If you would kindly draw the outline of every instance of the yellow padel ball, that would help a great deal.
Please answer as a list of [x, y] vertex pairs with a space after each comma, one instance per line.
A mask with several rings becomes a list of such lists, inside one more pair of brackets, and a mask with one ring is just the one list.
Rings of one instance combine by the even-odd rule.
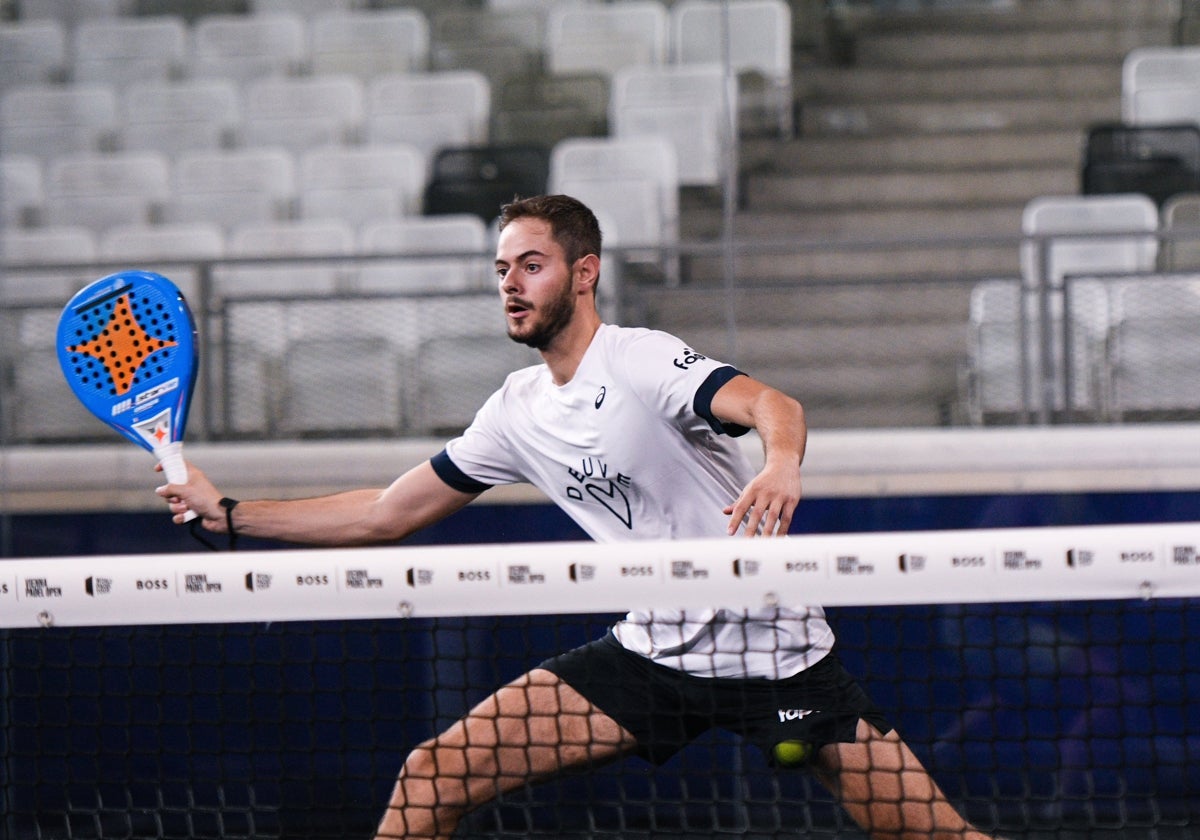
[[777, 743], [773, 748], [773, 755], [776, 762], [782, 766], [799, 766], [808, 762], [813, 754], [813, 746], [810, 742], [798, 740], [787, 740]]

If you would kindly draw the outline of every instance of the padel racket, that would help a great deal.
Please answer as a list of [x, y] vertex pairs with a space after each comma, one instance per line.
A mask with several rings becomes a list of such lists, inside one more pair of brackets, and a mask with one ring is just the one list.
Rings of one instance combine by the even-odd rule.
[[[157, 456], [169, 483], [186, 483], [187, 472], [182, 453], [182, 442], [197, 369], [198, 350], [194, 322], [184, 297], [173, 283], [159, 274], [141, 271], [123, 271], [94, 281], [75, 294], [61, 312], [57, 332], [57, 353], [66, 380], [85, 407], [122, 435]], [[185, 519], [195, 518], [195, 513], [188, 510]]]

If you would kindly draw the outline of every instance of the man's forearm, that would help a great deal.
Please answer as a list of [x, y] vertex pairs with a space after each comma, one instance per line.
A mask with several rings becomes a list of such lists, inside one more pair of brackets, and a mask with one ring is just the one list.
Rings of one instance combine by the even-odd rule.
[[293, 500], [257, 500], [240, 502], [232, 513], [233, 526], [238, 535], [318, 546], [359, 546], [397, 540], [405, 536], [396, 526], [375, 513], [383, 491], [376, 489], [363, 489], [324, 497]]

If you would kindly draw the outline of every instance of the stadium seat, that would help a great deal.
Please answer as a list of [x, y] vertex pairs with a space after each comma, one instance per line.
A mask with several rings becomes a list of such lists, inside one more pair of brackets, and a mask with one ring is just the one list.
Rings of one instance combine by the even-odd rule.
[[1082, 171], [1082, 193], [1089, 194], [1141, 193], [1149, 196], [1161, 207], [1166, 200], [1177, 193], [1200, 191], [1200, 126], [1192, 122], [1160, 125], [1097, 125], [1089, 128]]
[[470, 44], [492, 46], [517, 45], [540, 55], [544, 47], [546, 26], [546, 15], [544, 10], [531, 6], [515, 6], [511, 8], [498, 8], [490, 6], [479, 9], [444, 9], [433, 16], [431, 23], [432, 30], [431, 39], [436, 44]]
[[679, 212], [679, 194], [673, 147], [662, 138], [619, 139], [615, 138], [576, 138], [560, 142], [552, 149], [549, 191], [574, 195], [613, 220], [624, 246], [657, 246], [674, 243], [678, 236]]
[[394, 74], [377, 77], [367, 85], [367, 140], [372, 143], [410, 143], [431, 157], [441, 147], [480, 145], [487, 143], [491, 102], [491, 90], [487, 78], [475, 71], [439, 71], [426, 73]]
[[1156, 268], [1159, 209], [1149, 197], [1139, 194], [1040, 196], [1028, 202], [1023, 210], [1022, 231], [1027, 238], [1021, 249], [1022, 273], [1031, 289], [1046, 284], [1049, 288], [1060, 289], [1064, 276], [1101, 273], [1147, 272]]
[[1200, 346], [1200, 278], [1194, 276], [1141, 278], [1118, 285], [1115, 293], [1111, 339], [1113, 419], [1197, 419], [1200, 415]]
[[504, 10], [472, 9], [448, 9], [435, 13], [432, 20], [431, 68], [439, 70], [456, 69], [470, 69], [483, 73], [494, 90], [500, 90], [509, 82], [536, 78], [542, 76], [545, 14], [538, 9], [519, 9]]
[[17, 86], [7, 89], [0, 98], [0, 149], [5, 154], [25, 154], [38, 156], [45, 159], [64, 154], [99, 151], [111, 145], [117, 124], [118, 113], [116, 92], [108, 85], [78, 84], [69, 86], [41, 85]]
[[208, 344], [213, 353], [212, 369], [222, 371], [221, 387], [209, 389], [217, 403], [213, 408], [215, 431], [225, 438], [251, 437], [257, 439], [276, 436], [282, 376], [281, 361], [287, 341], [285, 321], [286, 304], [279, 300], [227, 299], [219, 310], [220, 340]]
[[429, 66], [430, 37], [428, 20], [418, 9], [384, 9], [332, 11], [315, 17], [310, 22], [312, 43], [311, 52], [311, 66], [314, 73], [346, 73], [355, 75], [365, 82], [378, 75], [425, 71]]
[[224, 306], [222, 324], [224, 367], [229, 373], [222, 412], [224, 433], [234, 436], [289, 436], [296, 437], [361, 434], [395, 434], [402, 426], [400, 371], [400, 350], [391, 342], [392, 335], [403, 336], [413, 331], [413, 319], [398, 299], [341, 297], [328, 294], [277, 300], [229, 299]]
[[684, 186], [722, 186], [727, 173], [730, 145], [736, 142], [737, 104], [736, 86], [729, 84], [720, 65], [687, 64], [668, 67], [627, 67], [614, 73], [610, 107], [610, 133], [619, 138], [631, 138], [658, 135], [667, 137], [675, 145], [679, 183]]
[[341, 74], [298, 77], [266, 77], [247, 83], [244, 90], [245, 105], [241, 128], [241, 141], [248, 146], [276, 146], [285, 148], [297, 155], [311, 148], [326, 145], [339, 145], [355, 141], [360, 136], [364, 109], [364, 95], [361, 82], [355, 76]]
[[477, 72], [488, 80], [489, 86], [495, 91], [512, 81], [534, 78], [542, 72], [541, 55], [516, 44], [460, 44], [434, 44], [431, 53], [431, 69], [436, 71], [467, 70]]
[[0, 92], [17, 85], [46, 84], [62, 81], [66, 75], [67, 63], [67, 41], [66, 30], [59, 22], [52, 20], [21, 20], [0, 23]]
[[99, 238], [99, 254], [103, 259], [136, 261], [155, 260], [181, 261], [201, 259], [218, 259], [225, 254], [224, 233], [215, 223], [192, 223], [124, 226], [110, 229]]
[[99, 237], [99, 256], [107, 262], [121, 262], [140, 269], [157, 272], [171, 279], [179, 288], [186, 298], [196, 303], [200, 300], [199, 280], [201, 272], [191, 261], [220, 259], [225, 253], [225, 236], [221, 228], [212, 222], [147, 225], [129, 225], [113, 227]]
[[84, 225], [99, 233], [118, 224], [147, 223], [160, 217], [170, 194], [170, 168], [167, 156], [153, 152], [132, 151], [105, 155], [93, 154], [66, 155], [54, 159], [46, 169], [45, 222], [54, 225]]
[[300, 158], [300, 215], [305, 218], [336, 218], [357, 227], [369, 221], [420, 214], [428, 164], [421, 150], [406, 144], [372, 145], [350, 147], [329, 146], [308, 151]]
[[[509, 339], [501, 329], [469, 336], [430, 336], [419, 344], [413, 361], [412, 392], [406, 403], [412, 407], [412, 427], [415, 432], [428, 435], [454, 434], [469, 426], [475, 414], [491, 394], [501, 386], [510, 372], [541, 362], [536, 352]], [[463, 364], [463, 359], [472, 359], [472, 364]]]
[[669, 38], [668, 33], [669, 20], [666, 6], [657, 0], [628, 0], [617, 4], [566, 3], [553, 5], [548, 14], [546, 29], [545, 60], [547, 70], [554, 75], [593, 72], [612, 74], [623, 68], [646, 65], [663, 65], [667, 60]]
[[53, 20], [68, 28], [75, 26], [89, 20], [111, 18], [132, 14], [136, 9], [136, 0], [20, 0], [19, 11], [22, 20]]
[[165, 80], [181, 76], [186, 65], [188, 32], [184, 20], [178, 16], [131, 17], [89, 19], [76, 26], [72, 39], [72, 77], [75, 83], [84, 82], [110, 84], [118, 88], [136, 81]]
[[1178, 233], [1180, 238], [1165, 238], [1162, 243], [1160, 257], [1162, 268], [1167, 271], [1200, 270], [1200, 192], [1174, 195], [1164, 203], [1161, 213], [1163, 231]]
[[48, 265], [92, 262], [98, 257], [97, 238], [91, 230], [82, 226], [42, 226], [34, 228], [5, 228], [0, 231], [0, 255], [5, 266], [44, 264]]
[[265, 14], [290, 13], [297, 14], [309, 19], [331, 11], [344, 12], [356, 10], [368, 6], [367, 0], [247, 0], [248, 11], [252, 14], [260, 15]]
[[[1089, 277], [1154, 271], [1157, 263], [1159, 214], [1153, 200], [1142, 194], [1041, 196], [1026, 203], [1022, 218], [1023, 241], [1020, 252], [1023, 282], [1035, 299], [1040, 294], [1035, 315], [1045, 312], [1049, 321], [1029, 319], [1034, 328], [1025, 338], [1033, 342], [1029, 351], [1038, 371], [1049, 370], [1057, 382], [1072, 381], [1069, 403], [1065, 389], [1057, 389], [1054, 404], [1040, 406], [1043, 413], [1069, 409], [1101, 416], [1107, 411], [1105, 394], [1098, 384], [1096, 345], [1103, 341], [1108, 322], [1107, 291]], [[1064, 351], [1064, 325], [1070, 325], [1074, 339]], [[1048, 339], [1052, 359], [1043, 362], [1042, 350]], [[1070, 356], [1071, 366], [1063, 364], [1064, 353]]]
[[155, 150], [172, 155], [193, 150], [214, 151], [233, 144], [241, 117], [241, 101], [237, 84], [225, 79], [196, 79], [190, 80], [133, 82], [125, 89], [120, 98], [121, 121], [118, 130], [118, 145], [123, 149]]
[[665, 137], [639, 138], [577, 138], [561, 141], [552, 149], [550, 170], [549, 191], [576, 196], [614, 226], [614, 238], [624, 248], [647, 248], [651, 250], [626, 252], [627, 260], [658, 265], [670, 282], [678, 281], [678, 259], [658, 249], [674, 247], [679, 237], [679, 185], [674, 147]]
[[298, 193], [294, 159], [286, 150], [277, 148], [248, 148], [222, 151], [194, 151], [181, 154], [174, 163], [175, 187], [165, 212], [166, 220], [181, 222], [212, 222], [222, 225], [226, 230], [243, 223], [283, 219], [289, 216]]
[[1187, 122], [1200, 123], [1200, 46], [1155, 47], [1139, 47], [1130, 51], [1123, 60], [1121, 97], [1123, 122], [1135, 125]]
[[354, 268], [346, 262], [304, 258], [351, 257], [355, 252], [355, 235], [351, 226], [338, 220], [301, 219], [284, 221], [250, 223], [233, 228], [228, 239], [227, 256], [232, 258], [268, 259], [272, 262], [257, 264], [252, 262], [223, 265], [214, 270], [214, 295], [219, 299], [231, 297], [329, 295], [353, 282]]
[[[282, 358], [283, 389], [279, 407], [279, 432], [285, 436], [314, 437], [360, 435], [393, 435], [401, 430], [401, 402], [400, 363], [395, 349], [386, 337], [387, 327], [382, 327], [383, 334], [371, 335], [360, 319], [344, 334], [324, 338], [304, 337], [290, 343]], [[348, 314], [335, 316], [348, 319]]]
[[[1055, 417], [1100, 419], [1107, 416], [1107, 361], [1105, 345], [1109, 320], [1107, 284], [1096, 280], [1072, 281], [1068, 305], [1060, 295], [1050, 330], [1052, 361], [1049, 369], [1056, 389], [1052, 405], [1045, 406], [1041, 386], [1043, 372], [1041, 349], [1045, 341], [1038, 296], [1017, 278], [979, 281], [971, 291], [968, 332], [969, 342], [966, 376], [968, 415], [973, 423], [1026, 421], [1045, 409]], [[1070, 337], [1069, 351], [1063, 348], [1068, 328]]]
[[393, 293], [429, 293], [479, 290], [487, 287], [491, 277], [491, 260], [485, 255], [489, 244], [487, 227], [476, 215], [417, 216], [401, 219], [383, 220], [364, 226], [360, 239], [360, 254], [365, 255], [385, 255], [403, 257], [399, 259], [362, 261], [356, 285], [359, 291]]
[[492, 146], [441, 149], [434, 159], [431, 178], [425, 193], [425, 212], [432, 215], [468, 213], [476, 215], [486, 223], [492, 222], [499, 214], [501, 206], [519, 196], [539, 195], [546, 192], [549, 174], [549, 152], [544, 147], [532, 145], [512, 146]]
[[608, 132], [608, 112], [610, 96], [610, 81], [608, 75], [592, 73], [554, 76], [537, 76], [510, 80], [501, 88], [499, 101], [492, 117], [492, 142], [496, 144], [524, 144], [535, 143], [551, 147], [558, 142], [572, 137], [605, 136]]
[[6, 401], [7, 442], [41, 443], [111, 441], [114, 433], [101, 421], [92, 415], [73, 394], [62, 373], [56, 349], [57, 324], [63, 304], [57, 302], [52, 306], [10, 309], [6, 333], [0, 340], [15, 341], [13, 352], [7, 353], [13, 367], [8, 373], [12, 398]]
[[588, 2], [591, 0], [485, 0], [484, 7], [490, 11], [508, 12], [514, 10], [535, 10], [545, 15], [558, 6], [572, 3]]
[[[89, 266], [98, 258], [97, 236], [90, 230], [79, 226], [63, 227], [45, 226], [30, 229], [6, 228], [0, 231], [0, 255], [4, 269], [0, 274], [0, 306], [15, 306], [38, 304], [53, 304], [61, 307], [78, 289], [95, 278], [95, 270]], [[40, 270], [39, 265], [58, 267]], [[79, 268], [65, 268], [74, 264]]]
[[45, 196], [42, 163], [32, 155], [0, 155], [0, 227], [16, 227], [31, 226], [38, 222], [43, 211]]
[[[765, 95], [761, 103], [761, 109], [774, 114], [779, 136], [790, 137], [793, 131], [792, 30], [791, 7], [783, 0], [681, 0], [670, 7], [672, 59], [679, 64], [724, 62], [727, 57], [733, 72], [740, 74], [755, 73], [765, 84]], [[743, 108], [750, 97], [743, 95]], [[743, 86], [742, 93], [748, 95], [748, 86]]]
[[308, 58], [308, 33], [306, 23], [299, 15], [287, 13], [252, 15], [217, 14], [201, 17], [193, 24], [190, 75], [197, 78], [228, 78], [241, 84], [260, 77], [275, 75], [295, 75], [302, 70]]
[[997, 416], [1011, 418], [1026, 411], [1035, 410], [1037, 397], [1033, 390], [1034, 359], [1022, 350], [1030, 345], [1021, 332], [1036, 329], [1029, 320], [1030, 311], [1019, 278], [985, 280], [976, 284], [970, 293], [966, 386], [968, 418], [976, 425], [982, 424]]

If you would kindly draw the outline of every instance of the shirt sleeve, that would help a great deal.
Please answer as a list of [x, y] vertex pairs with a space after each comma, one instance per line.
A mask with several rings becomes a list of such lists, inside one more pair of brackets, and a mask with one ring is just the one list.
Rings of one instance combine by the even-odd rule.
[[668, 418], [686, 432], [709, 432], [734, 436], [745, 434], [749, 429], [738, 425], [722, 423], [711, 411], [712, 398], [724, 384], [743, 373], [734, 367], [708, 357], [692, 349], [681, 340], [662, 331], [646, 331], [626, 344], [622, 363], [629, 381], [641, 400], [661, 415]]
[[711, 429], [718, 434], [726, 434], [732, 437], [739, 437], [750, 431], [749, 427], [731, 423], [723, 423], [712, 413], [711, 404], [713, 398], [723, 385], [736, 377], [746, 374], [731, 366], [723, 366], [713, 371], [704, 381], [696, 392], [693, 402], [693, 408], [696, 414], [707, 421]]
[[431, 458], [431, 464], [435, 472], [447, 485], [456, 490], [467, 493], [480, 493], [494, 486], [473, 479], [461, 470], [453, 461], [447, 451], [444, 449]]
[[507, 383], [487, 400], [477, 413], [472, 422], [462, 434], [446, 443], [443, 458], [436, 456], [433, 465], [435, 471], [449, 486], [469, 492], [478, 492], [493, 486], [519, 483], [527, 480], [507, 431], [508, 419], [503, 408], [509, 383]]

